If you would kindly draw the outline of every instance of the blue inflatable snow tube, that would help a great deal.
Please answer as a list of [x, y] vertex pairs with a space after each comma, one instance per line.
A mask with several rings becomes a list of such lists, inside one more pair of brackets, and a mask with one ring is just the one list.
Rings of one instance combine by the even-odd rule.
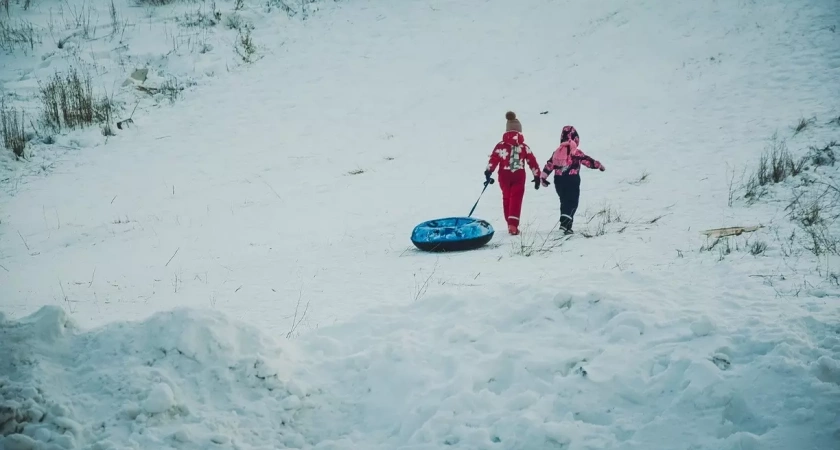
[[461, 251], [474, 249], [482, 246], [491, 240], [495, 231], [489, 222], [483, 220], [469, 217], [449, 217], [424, 222], [416, 226], [412, 232], [411, 239], [414, 245], [421, 250], [436, 252]]

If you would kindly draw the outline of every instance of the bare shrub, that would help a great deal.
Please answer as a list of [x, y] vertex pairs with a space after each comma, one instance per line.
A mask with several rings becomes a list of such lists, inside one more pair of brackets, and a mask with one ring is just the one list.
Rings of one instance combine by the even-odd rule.
[[[731, 240], [728, 238], [723, 238], [722, 244], [718, 246], [719, 254], [719, 261], [721, 261], [727, 256], [731, 254], [733, 250], [731, 246]], [[737, 244], [736, 249], [737, 251]]]
[[806, 235], [806, 241], [802, 246], [816, 256], [820, 256], [828, 254], [836, 255], [840, 255], [840, 239], [832, 234], [832, 229], [825, 225], [821, 225], [804, 228]]
[[[785, 209], [790, 211], [789, 218], [803, 227], [808, 227], [816, 225], [823, 225], [840, 218], [840, 188], [831, 184], [823, 182], [818, 182], [807, 185], [810, 189], [806, 192], [800, 192]], [[815, 194], [814, 189], [818, 186], [825, 186], [825, 189], [817, 195], [812, 195], [808, 200], [804, 201], [802, 199], [808, 192]]]
[[84, 0], [79, 7], [69, 3], [69, 1], [65, 0], [65, 4], [70, 15], [69, 20], [65, 19], [65, 26], [69, 29], [76, 29], [83, 38], [88, 39], [95, 39], [96, 35], [96, 25], [98, 21], [98, 14], [95, 22], [92, 16], [95, 9]]
[[20, 110], [20, 117], [16, 108], [6, 106], [5, 101], [0, 104], [0, 133], [2, 133], [3, 142], [5, 147], [13, 152], [18, 159], [23, 157], [26, 144], [25, 128], [25, 114]]
[[804, 227], [809, 227], [822, 224], [824, 221], [821, 214], [823, 209], [822, 206], [818, 200], [813, 200], [805, 205], [801, 205], [800, 207], [795, 209], [791, 215], [792, 219]]
[[555, 236], [554, 231], [559, 223], [559, 220], [548, 234], [543, 235], [533, 230], [528, 226], [523, 227], [520, 233], [520, 239], [512, 241], [512, 254], [528, 257], [549, 252], [561, 246], [567, 236]]
[[305, 318], [311, 303], [311, 299], [308, 300], [299, 318], [298, 317], [300, 307], [302, 298], [302, 288], [295, 308], [294, 315], [292, 319], [292, 324], [286, 336], [287, 340], [288, 339], [299, 336], [298, 328]]
[[253, 26], [250, 24], [238, 14], [232, 14], [227, 16], [225, 23], [225, 25], [228, 29], [237, 30], [241, 31], [246, 28], [253, 30]]
[[809, 153], [807, 159], [815, 166], [832, 166], [837, 162], [837, 157], [834, 151], [834, 147], [839, 147], [840, 145], [837, 141], [831, 141], [822, 148], [814, 146], [809, 147]]
[[135, 5], [140, 6], [162, 6], [170, 4], [179, 1], [177, 0], [134, 0]]
[[840, 238], [837, 234], [838, 227], [836, 223], [840, 215], [838, 208], [840, 204], [840, 188], [828, 184], [828, 188], [820, 195], [807, 201], [800, 201], [801, 195], [797, 196], [788, 208], [791, 210], [790, 217], [804, 231], [805, 235], [802, 239], [802, 246], [816, 256], [828, 254], [840, 255]]
[[13, 52], [17, 48], [33, 50], [35, 45], [41, 43], [40, 37], [36, 32], [32, 23], [20, 19], [17, 24], [13, 24], [9, 21], [0, 21], [0, 49], [9, 52]]
[[307, 9], [308, 9], [307, 5], [317, 1], [315, 0], [266, 0], [265, 4], [267, 12], [271, 12], [273, 8], [277, 8], [284, 12], [287, 16], [291, 18], [301, 14], [301, 19], [306, 21], [309, 15]]
[[161, 84], [159, 91], [165, 95], [169, 99], [170, 103], [174, 103], [175, 99], [176, 101], [181, 94], [181, 93], [185, 88], [183, 84], [179, 82], [175, 77], [171, 77]]
[[56, 132], [60, 132], [64, 129], [73, 129], [80, 128], [109, 120], [112, 115], [113, 104], [107, 97], [96, 99], [93, 92], [91, 78], [89, 74], [80, 75], [76, 68], [71, 68], [65, 76], [57, 72], [44, 84], [39, 84], [39, 92], [41, 99], [42, 107], [41, 122]]
[[250, 28], [247, 28], [243, 31], [239, 30], [235, 47], [235, 51], [245, 63], [251, 63], [255, 61], [256, 53], [257, 50], [252, 38]]
[[707, 239], [705, 243], [701, 246], [700, 251], [703, 252], [709, 252], [716, 248], [719, 243], [726, 239], [723, 237], [717, 237], [716, 239], [710, 240]]
[[736, 236], [720, 236], [712, 239], [708, 237], [704, 244], [700, 247], [700, 252], [711, 252], [716, 249], [718, 253], [718, 261], [721, 261], [734, 252], [747, 251], [756, 256], [764, 252], [767, 248], [767, 244], [761, 241], [750, 243], [748, 239], [741, 243]]
[[298, 11], [293, 8], [290, 4], [293, 0], [267, 0], [266, 5], [268, 12], [271, 12], [272, 8], [276, 7], [285, 13], [290, 17], [297, 15]]
[[804, 158], [796, 161], [789, 151], [785, 142], [774, 135], [768, 147], [760, 157], [758, 167], [745, 185], [745, 198], [752, 200], [756, 200], [763, 196], [766, 192], [765, 186], [782, 182], [789, 177], [798, 175], [803, 171], [807, 160]]
[[108, 98], [106, 94], [99, 103], [98, 112], [98, 120], [101, 124], [101, 129], [102, 135], [106, 137], [115, 136], [111, 124], [113, 120], [114, 106], [113, 98]]
[[[586, 238], [591, 238], [601, 236], [607, 233], [608, 225], [619, 223], [626, 223], [619, 211], [609, 205], [605, 205], [604, 207], [591, 216], [586, 221], [586, 227], [579, 233]], [[626, 229], [626, 225], [616, 230], [620, 233]]]
[[796, 231], [794, 228], [789, 236], [783, 239], [776, 231], [776, 239], [780, 246], [780, 251], [783, 256], [787, 258], [793, 256], [800, 254], [800, 248], [796, 244]]
[[814, 118], [809, 119], [801, 118], [797, 124], [794, 128], [794, 133], [793, 135], [795, 136], [806, 129], [809, 126], [814, 123], [815, 123], [816, 119]]
[[179, 98], [186, 85], [174, 77], [170, 77], [158, 87], [155, 87], [138, 85], [136, 88], [153, 96], [161, 94], [165, 97], [172, 103]]
[[205, 10], [204, 4], [200, 5], [197, 11], [189, 13], [185, 13], [183, 18], [179, 20], [180, 24], [186, 27], [194, 27], [207, 28], [217, 25], [221, 20], [221, 12], [216, 9], [215, 1], [211, 3], [209, 11]]
[[[728, 183], [728, 197], [727, 206], [732, 207], [735, 199], [737, 190], [735, 184], [735, 172], [733, 169], [732, 175]], [[743, 180], [743, 173], [741, 178]]]
[[638, 186], [644, 183], [649, 179], [650, 173], [646, 171], [643, 171], [643, 172], [637, 179], [629, 181], [628, 184], [634, 185]]
[[790, 159], [788, 167], [789, 172], [789, 176], [794, 177], [799, 175], [806, 169], [807, 157], [803, 157], [798, 160]]
[[121, 27], [121, 24], [116, 7], [113, 0], [111, 0], [109, 7], [109, 13], [111, 21], [111, 37], [115, 36], [119, 31]]
[[767, 250], [768, 246], [767, 242], [761, 241], [753, 241], [749, 246], [749, 252], [754, 256], [758, 256], [762, 254]]

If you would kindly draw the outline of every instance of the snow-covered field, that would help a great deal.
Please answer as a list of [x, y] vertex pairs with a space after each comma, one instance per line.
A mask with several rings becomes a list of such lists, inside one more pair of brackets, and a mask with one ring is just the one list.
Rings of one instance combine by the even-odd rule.
[[[70, 66], [87, 70], [133, 123], [106, 139], [98, 126], [53, 135], [33, 128], [25, 162], [0, 148], [0, 449], [36, 448], [599, 449], [840, 449], [840, 224], [840, 165], [840, 9], [835, 1], [638, 1], [464, 0], [315, 2], [287, 13], [275, 2], [184, 2], [144, 7], [114, 0], [121, 27], [113, 35], [108, 2], [32, 0], [28, 11], [15, 1], [4, 21], [28, 20], [41, 31], [41, 43], [0, 55], [3, 99], [37, 119], [39, 82]], [[474, 215], [491, 221], [498, 231], [488, 247], [466, 253], [439, 255], [418, 252], [407, 239], [414, 224], [436, 217], [466, 215], [481, 190], [487, 156], [502, 134], [506, 110], [515, 110], [540, 164], [554, 151], [563, 125], [572, 124], [581, 132], [581, 149], [605, 164], [606, 172], [584, 170], [576, 237], [559, 245], [553, 239], [560, 209], [553, 187], [525, 192], [522, 236], [505, 234], [498, 187], [485, 192]], [[767, 148], [790, 151], [793, 173], [779, 182], [751, 188], [749, 179]], [[236, 51], [238, 32], [225, 24], [234, 13], [250, 24], [257, 51], [249, 64]], [[716, 241], [700, 231], [726, 226], [762, 226], [754, 231]], [[122, 82], [143, 66], [150, 69], [141, 89]], [[185, 86], [171, 102], [160, 86]], [[99, 25], [85, 27], [84, 7]]]

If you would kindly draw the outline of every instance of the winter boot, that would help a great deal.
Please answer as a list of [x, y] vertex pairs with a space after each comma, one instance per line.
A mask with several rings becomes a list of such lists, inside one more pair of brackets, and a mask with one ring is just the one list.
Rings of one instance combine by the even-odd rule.
[[573, 221], [572, 217], [566, 214], [562, 214], [561, 216], [559, 228], [562, 233], [567, 234], [573, 234], [572, 227]]
[[520, 232], [517, 226], [515, 225], [509, 224], [508, 226], [509, 234], [514, 235], [518, 235]]

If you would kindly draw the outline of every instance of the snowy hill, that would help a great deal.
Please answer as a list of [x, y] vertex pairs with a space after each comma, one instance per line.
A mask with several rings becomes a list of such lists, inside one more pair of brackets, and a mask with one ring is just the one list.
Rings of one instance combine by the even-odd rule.
[[[11, 3], [2, 26], [38, 32], [2, 55], [0, 81], [6, 106], [26, 111], [26, 161], [2, 148], [0, 217], [0, 355], [0, 448], [33, 448], [602, 449], [834, 449], [840, 445], [839, 225], [840, 84], [839, 9], [834, 1], [696, 2], [471, 1], [341, 2], [194, 2], [106, 3], [34, 0]], [[487, 247], [472, 252], [440, 255], [418, 252], [407, 239], [413, 226], [426, 219], [466, 214], [480, 193], [488, 154], [502, 135], [506, 110], [517, 111], [527, 141], [542, 164], [557, 147], [561, 127], [571, 123], [581, 132], [581, 148], [606, 165], [606, 172], [584, 169], [575, 238], [555, 241], [560, 206], [553, 188], [526, 187], [521, 236], [505, 235], [499, 190], [494, 185], [484, 193], [474, 215], [491, 221], [498, 232]], [[57, 130], [41, 123], [41, 86], [72, 67], [90, 76], [96, 94], [112, 97], [113, 116], [81, 128]], [[728, 226], [760, 228], [717, 240], [700, 232]], [[255, 45], [251, 54], [241, 43], [247, 34]]]

